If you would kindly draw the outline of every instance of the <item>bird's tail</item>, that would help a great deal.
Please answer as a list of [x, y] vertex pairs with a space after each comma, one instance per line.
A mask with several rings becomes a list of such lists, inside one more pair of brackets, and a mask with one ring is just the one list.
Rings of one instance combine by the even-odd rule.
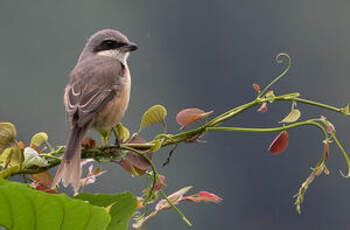
[[57, 171], [51, 187], [54, 188], [62, 180], [64, 187], [67, 187], [71, 183], [73, 187], [75, 193], [77, 193], [80, 186], [81, 172], [80, 159], [81, 161], [81, 143], [87, 131], [87, 126], [80, 127], [77, 125], [73, 125], [70, 134], [66, 148], [66, 151], [59, 167]]

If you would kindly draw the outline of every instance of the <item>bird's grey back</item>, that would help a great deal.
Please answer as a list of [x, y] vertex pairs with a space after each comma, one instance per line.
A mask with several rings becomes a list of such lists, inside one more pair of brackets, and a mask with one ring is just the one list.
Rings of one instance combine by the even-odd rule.
[[76, 116], [79, 126], [83, 126], [111, 100], [116, 95], [120, 92], [123, 84], [124, 68], [122, 63], [110, 57], [98, 56], [94, 56], [87, 59], [80, 61], [72, 71], [70, 75], [70, 79], [66, 89], [65, 102], [68, 121], [72, 121], [73, 117]]

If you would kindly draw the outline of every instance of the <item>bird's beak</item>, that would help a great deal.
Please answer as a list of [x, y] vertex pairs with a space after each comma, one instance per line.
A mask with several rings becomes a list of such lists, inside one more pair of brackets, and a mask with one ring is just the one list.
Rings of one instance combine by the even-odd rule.
[[128, 52], [134, 51], [138, 49], [138, 48], [137, 44], [136, 44], [132, 42], [128, 42], [126, 46], [123, 46], [123, 49]]

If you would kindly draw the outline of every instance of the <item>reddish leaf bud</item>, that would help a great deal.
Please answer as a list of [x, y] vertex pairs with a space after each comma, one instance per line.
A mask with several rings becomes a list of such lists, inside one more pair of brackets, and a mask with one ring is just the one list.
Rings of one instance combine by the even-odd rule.
[[166, 179], [164, 175], [159, 175], [158, 178], [160, 180], [156, 180], [156, 181], [155, 185], [154, 190], [158, 191], [162, 189], [166, 184]]
[[259, 85], [255, 83], [252, 84], [252, 85], [255, 91], [259, 93], [260, 93], [260, 89], [261, 90]]
[[268, 109], [267, 104], [266, 102], [262, 104], [257, 111], [260, 112], [267, 112]]
[[331, 134], [335, 131], [335, 127], [334, 126], [331, 122], [327, 121], [327, 127], [326, 128], [328, 133]]

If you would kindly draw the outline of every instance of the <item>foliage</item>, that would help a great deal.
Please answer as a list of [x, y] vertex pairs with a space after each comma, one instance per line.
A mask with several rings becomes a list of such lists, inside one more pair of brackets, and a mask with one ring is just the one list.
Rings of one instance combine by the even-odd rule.
[[[173, 146], [163, 167], [171, 161], [171, 157], [180, 143], [195, 143], [200, 142], [203, 135], [213, 132], [253, 132], [257, 133], [274, 132], [280, 132], [267, 149], [273, 154], [278, 154], [284, 151], [288, 145], [288, 130], [299, 127], [310, 126], [317, 128], [324, 137], [320, 142], [324, 149], [317, 164], [300, 188], [295, 197], [296, 211], [300, 213], [305, 193], [313, 180], [323, 174], [328, 175], [329, 171], [326, 165], [329, 155], [329, 145], [335, 143], [343, 155], [348, 167], [348, 173], [340, 173], [344, 177], [350, 177], [350, 160], [336, 135], [335, 127], [328, 119], [322, 116], [302, 121], [302, 112], [295, 107], [300, 104], [304, 104], [335, 112], [350, 118], [349, 105], [340, 108], [301, 98], [298, 92], [280, 95], [270, 88], [286, 75], [291, 66], [291, 59], [287, 54], [281, 53], [276, 56], [277, 63], [281, 63], [284, 56], [288, 61], [287, 68], [264, 88], [254, 82], [253, 87], [257, 94], [254, 100], [211, 118], [213, 111], [206, 112], [197, 108], [187, 108], [177, 113], [176, 120], [183, 131], [176, 134], [168, 134], [166, 122], [167, 110], [163, 105], [157, 105], [153, 106], [145, 112], [141, 120], [139, 131], [131, 135], [129, 130], [121, 124], [110, 130], [100, 132], [102, 136], [102, 145], [98, 145], [95, 140], [88, 138], [83, 141], [82, 158], [89, 160], [83, 161], [82, 166], [91, 161], [95, 161], [102, 164], [109, 162], [117, 163], [135, 177], [144, 175], [150, 179], [143, 190], [141, 195], [135, 198], [133, 194], [127, 193], [110, 195], [102, 194], [79, 194], [72, 199], [64, 195], [46, 194], [40, 191], [51, 193], [58, 193], [57, 189], [52, 190], [49, 186], [52, 178], [47, 170], [56, 166], [60, 163], [61, 159], [58, 155], [64, 153], [64, 147], [53, 148], [48, 141], [48, 134], [41, 132], [34, 135], [29, 146], [15, 140], [17, 132], [15, 126], [10, 123], [0, 123], [0, 164], [2, 168], [0, 178], [6, 179], [16, 175], [23, 175], [26, 184], [28, 174], [33, 182], [30, 187], [22, 184], [0, 181], [0, 199], [10, 202], [12, 206], [6, 206], [6, 202], [0, 202], [0, 212], [4, 212], [1, 224], [11, 229], [15, 226], [25, 226], [28, 230], [35, 223], [38, 229], [43, 229], [48, 220], [52, 225], [62, 224], [61, 220], [75, 217], [83, 223], [87, 221], [82, 213], [91, 210], [98, 213], [96, 217], [89, 219], [89, 226], [99, 226], [99, 229], [127, 229], [130, 218], [134, 218], [133, 228], [142, 228], [161, 211], [171, 208], [175, 210], [187, 225], [191, 226], [190, 222], [176, 205], [182, 201], [196, 202], [220, 202], [222, 199], [214, 194], [203, 191], [189, 196], [184, 195], [192, 186], [184, 187], [168, 197], [163, 190], [166, 183], [165, 176], [159, 174], [152, 160], [156, 152], [167, 146]], [[221, 126], [224, 122], [254, 107], [259, 107], [256, 111], [267, 112], [270, 103], [285, 102], [291, 103], [291, 111], [278, 122], [278, 126], [267, 128], [229, 127]], [[163, 125], [164, 131], [147, 142], [139, 136], [142, 130], [158, 123]], [[95, 182], [97, 177], [105, 172], [100, 168], [95, 169], [90, 165], [88, 174], [81, 182], [82, 186]], [[55, 217], [44, 219], [51, 215], [53, 209], [43, 206], [47, 201], [54, 206], [71, 207], [67, 212], [56, 213]], [[118, 137], [120, 145], [109, 145], [112, 130]], [[157, 201], [154, 211], [150, 212], [149, 206]], [[187, 131], [183, 130], [197, 123], [200, 125]], [[18, 201], [22, 202], [23, 209], [17, 209]], [[17, 222], [18, 217], [26, 216], [22, 222]], [[16, 216], [10, 213], [16, 208]], [[64, 229], [79, 229], [78, 225], [71, 228]], [[90, 202], [88, 204], [77, 200], [78, 199]], [[164, 198], [158, 201], [160, 195]], [[17, 191], [10, 194], [10, 190]]]
[[110, 221], [110, 217], [104, 208], [88, 204], [79, 200], [70, 199], [65, 194], [54, 195], [34, 190], [27, 185], [4, 180], [0, 180], [0, 225], [12, 230], [23, 229], [89, 229], [93, 230], [98, 229], [104, 229]]
[[128, 229], [129, 220], [132, 216], [136, 210], [137, 206], [137, 201], [135, 197], [130, 193], [124, 193], [111, 195], [105, 194], [93, 194], [83, 193], [73, 197], [76, 199], [87, 201], [92, 205], [95, 205], [101, 207], [105, 207], [108, 211], [111, 216], [111, 220], [107, 228], [109, 230]]

